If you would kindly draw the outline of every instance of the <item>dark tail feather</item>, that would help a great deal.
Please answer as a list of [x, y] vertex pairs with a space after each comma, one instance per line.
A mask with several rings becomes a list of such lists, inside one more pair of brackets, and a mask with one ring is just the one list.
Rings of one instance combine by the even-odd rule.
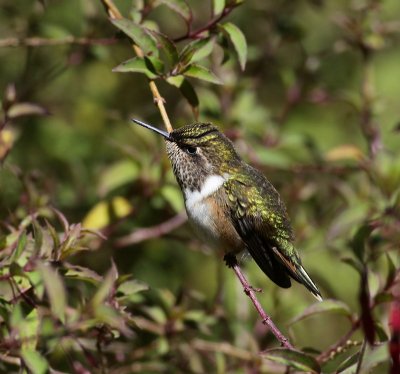
[[274, 283], [283, 288], [288, 288], [291, 286], [291, 282], [290, 278], [287, 273], [285, 266], [278, 260], [275, 257], [270, 251], [261, 246], [254, 250], [253, 251], [253, 247], [248, 247], [248, 251], [254, 260], [261, 269]]
[[317, 300], [321, 301], [323, 300], [320, 292], [318, 288], [312, 280], [308, 274], [302, 266], [300, 265], [297, 269], [295, 276], [293, 276], [294, 279], [305, 286], [316, 298]]

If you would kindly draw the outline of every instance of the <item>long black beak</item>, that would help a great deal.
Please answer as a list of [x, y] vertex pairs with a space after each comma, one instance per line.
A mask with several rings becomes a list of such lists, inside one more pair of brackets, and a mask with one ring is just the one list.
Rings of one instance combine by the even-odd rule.
[[169, 133], [165, 131], [159, 129], [153, 126], [136, 119], [131, 119], [133, 122], [141, 126], [151, 130], [163, 136], [166, 140], [170, 140], [171, 141], [172, 139]]

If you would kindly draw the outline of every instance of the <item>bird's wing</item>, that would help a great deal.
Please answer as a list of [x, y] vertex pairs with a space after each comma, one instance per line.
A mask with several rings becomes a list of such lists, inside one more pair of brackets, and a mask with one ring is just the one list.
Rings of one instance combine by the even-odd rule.
[[319, 291], [301, 265], [301, 261], [295, 248], [292, 243], [294, 239], [289, 219], [284, 205], [278, 193], [269, 181], [259, 172], [250, 166], [246, 166], [247, 170], [242, 177], [229, 178], [225, 183], [225, 189], [228, 196], [230, 212], [234, 227], [246, 245], [249, 252], [258, 265], [270, 279], [281, 287], [288, 288], [291, 284], [289, 275], [297, 281], [304, 284], [318, 298]]

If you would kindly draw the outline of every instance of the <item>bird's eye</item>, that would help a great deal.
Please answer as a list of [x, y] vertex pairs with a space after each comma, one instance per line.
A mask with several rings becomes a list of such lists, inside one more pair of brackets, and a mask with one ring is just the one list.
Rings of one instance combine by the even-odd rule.
[[191, 154], [189, 155], [193, 155], [197, 153], [197, 147], [188, 146], [187, 145], [184, 149], [186, 153]]

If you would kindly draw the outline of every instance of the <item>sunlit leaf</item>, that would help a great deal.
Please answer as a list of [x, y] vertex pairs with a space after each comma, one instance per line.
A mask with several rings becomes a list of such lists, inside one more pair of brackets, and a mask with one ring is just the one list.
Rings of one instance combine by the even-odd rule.
[[174, 208], [175, 212], [180, 212], [184, 210], [184, 206], [182, 194], [179, 187], [176, 186], [166, 185], [161, 189], [161, 193], [164, 198], [168, 201], [170, 205]]
[[225, 0], [213, 0], [213, 14], [215, 15], [219, 15], [224, 10], [225, 6]]
[[91, 283], [95, 285], [97, 285], [101, 283], [103, 279], [101, 276], [91, 269], [80, 266], [79, 265], [65, 264], [64, 266], [67, 270], [64, 276], [67, 278], [73, 279], [90, 282]]
[[94, 309], [103, 304], [106, 299], [115, 291], [114, 288], [115, 283], [118, 277], [118, 273], [116, 268], [114, 264], [112, 267], [105, 277], [104, 280], [94, 296], [91, 301], [91, 304]]
[[25, 364], [29, 369], [31, 374], [43, 374], [47, 373], [48, 369], [48, 363], [46, 359], [38, 352], [34, 350], [28, 349], [22, 349], [21, 352], [21, 356]]
[[191, 42], [184, 47], [179, 56], [179, 62], [182, 68], [193, 62], [197, 62], [205, 58], [210, 55], [214, 47], [215, 43], [215, 38], [203, 38], [205, 39], [196, 40]]
[[328, 161], [334, 161], [347, 160], [345, 159], [351, 160], [360, 161], [366, 158], [363, 152], [357, 147], [353, 145], [348, 144], [344, 144], [336, 147], [328, 151], [325, 155], [325, 159]]
[[113, 220], [125, 217], [131, 213], [134, 208], [128, 200], [121, 196], [117, 196], [108, 201], [101, 201], [94, 206], [87, 214], [83, 220], [82, 224], [84, 228], [97, 229], [101, 229], [109, 225]]
[[145, 55], [151, 54], [157, 56], [158, 52], [157, 46], [155, 41], [147, 30], [141, 26], [127, 19], [111, 19], [110, 21], [118, 28], [128, 36], [141, 48]]
[[187, 22], [191, 21], [192, 15], [191, 10], [186, 1], [184, 0], [157, 0], [161, 3], [164, 4], [170, 8], [172, 10], [178, 14]]
[[275, 348], [262, 352], [262, 357], [274, 362], [289, 366], [295, 369], [313, 373], [320, 373], [321, 371], [320, 367], [317, 361], [312, 357], [302, 352], [284, 348]]
[[320, 302], [316, 303], [307, 308], [299, 315], [290, 321], [290, 325], [291, 324], [295, 323], [308, 317], [316, 314], [325, 313], [331, 313], [340, 314], [345, 316], [351, 319], [351, 311], [349, 307], [344, 303], [340, 301], [331, 299], [327, 299]]
[[231, 42], [235, 50], [238, 57], [239, 63], [242, 70], [244, 70], [246, 65], [247, 55], [247, 43], [244, 35], [240, 29], [232, 23], [228, 22], [227, 23], [221, 24], [219, 26], [227, 36]]
[[120, 72], [124, 73], [135, 72], [144, 74], [150, 79], [154, 79], [158, 77], [158, 75], [154, 74], [149, 68], [144, 58], [136, 57], [133, 58], [122, 63], [111, 70], [114, 72]]
[[100, 195], [104, 196], [116, 189], [122, 186], [133, 182], [138, 175], [139, 171], [139, 167], [135, 163], [130, 160], [123, 160], [109, 166], [100, 174], [98, 191]]
[[210, 82], [216, 84], [223, 84], [223, 82], [213, 73], [208, 69], [202, 66], [194, 64], [191, 64], [183, 73], [184, 76], [195, 78], [201, 80]]
[[62, 322], [65, 323], [65, 314], [67, 303], [66, 293], [64, 285], [62, 279], [56, 270], [55, 270], [49, 265], [48, 265], [39, 262], [38, 267], [39, 271], [40, 271], [49, 300], [52, 314]]

